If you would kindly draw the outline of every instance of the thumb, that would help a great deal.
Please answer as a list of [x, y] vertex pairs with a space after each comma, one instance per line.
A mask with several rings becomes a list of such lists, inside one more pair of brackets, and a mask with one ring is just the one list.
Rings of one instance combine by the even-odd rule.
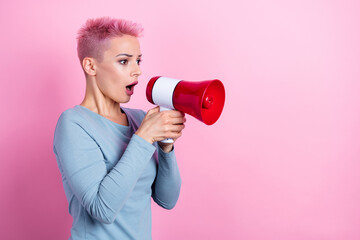
[[160, 107], [158, 106], [154, 108], [153, 108], [148, 111], [148, 115], [150, 115], [154, 113], [156, 113], [160, 111]]

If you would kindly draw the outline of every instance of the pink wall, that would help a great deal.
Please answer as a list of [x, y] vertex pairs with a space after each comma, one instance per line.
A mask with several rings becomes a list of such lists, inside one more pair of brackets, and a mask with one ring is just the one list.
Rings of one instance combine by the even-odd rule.
[[145, 86], [151, 76], [160, 75], [191, 80], [220, 78], [224, 83], [227, 91], [227, 100], [223, 114], [217, 124], [208, 127], [189, 116], [183, 138], [177, 143], [177, 154], [183, 180], [182, 192], [177, 207], [172, 212], [153, 207], [153, 236], [155, 240], [212, 239], [276, 240], [349, 239], [360, 239], [360, 93], [360, 2], [348, 0], [339, 1], [323, 0], [289, 1], [282, 0], [222, 1], [126, 1], [33, 1], [20, 0], [0, 2], [0, 102], [1, 106], [0, 131], [0, 239], [67, 239], [72, 219], [67, 212], [67, 204], [52, 148], [53, 131], [59, 114], [82, 100], [85, 84], [76, 56], [76, 31], [87, 18], [102, 16], [122, 17], [142, 23], [145, 28], [145, 35], [141, 40], [144, 57], [141, 81], [131, 102], [124, 106], [148, 109], [152, 106], [145, 99]]

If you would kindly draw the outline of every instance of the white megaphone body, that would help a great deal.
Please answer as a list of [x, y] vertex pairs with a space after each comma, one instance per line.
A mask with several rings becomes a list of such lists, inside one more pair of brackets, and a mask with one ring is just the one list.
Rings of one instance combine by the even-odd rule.
[[[161, 76], [150, 78], [146, 90], [146, 96], [149, 102], [160, 106], [160, 111], [167, 110], [171, 110], [175, 109], [191, 115], [201, 121], [208, 125], [211, 125], [215, 123], [221, 115], [225, 101], [225, 90], [222, 82], [218, 79], [194, 82], [175, 79]], [[172, 143], [174, 139], [166, 139], [161, 142]]]

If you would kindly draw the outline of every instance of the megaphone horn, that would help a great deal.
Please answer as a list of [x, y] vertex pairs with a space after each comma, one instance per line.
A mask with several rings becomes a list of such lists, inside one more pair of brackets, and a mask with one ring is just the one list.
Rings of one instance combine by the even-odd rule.
[[146, 94], [148, 101], [152, 103], [168, 109], [175, 109], [191, 115], [201, 121], [208, 125], [211, 125], [215, 123], [221, 115], [225, 101], [225, 90], [222, 82], [218, 79], [194, 82], [181, 80], [161, 76], [157, 76], [150, 79], [146, 89]]

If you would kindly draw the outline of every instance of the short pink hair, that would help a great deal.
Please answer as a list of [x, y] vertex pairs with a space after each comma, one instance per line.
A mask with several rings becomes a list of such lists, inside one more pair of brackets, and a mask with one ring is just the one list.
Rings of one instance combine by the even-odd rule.
[[86, 57], [92, 57], [100, 61], [102, 61], [104, 51], [106, 51], [109, 46], [109, 39], [116, 37], [120, 37], [126, 34], [127, 35], [138, 37], [140, 36], [143, 30], [142, 26], [136, 23], [127, 20], [121, 19], [115, 19], [108, 17], [101, 17], [103, 18], [92, 19], [88, 19], [78, 32], [77, 43], [77, 49], [78, 55], [80, 62]]

